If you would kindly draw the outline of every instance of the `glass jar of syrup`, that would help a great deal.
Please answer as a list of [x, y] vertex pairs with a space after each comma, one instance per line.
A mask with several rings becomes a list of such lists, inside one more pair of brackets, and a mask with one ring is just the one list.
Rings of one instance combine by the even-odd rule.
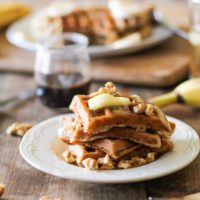
[[90, 68], [88, 50], [87, 52], [88, 41], [87, 37], [81, 34], [75, 33], [67, 33], [63, 34], [50, 37], [49, 39], [38, 44], [35, 65], [35, 78], [37, 86], [37, 95], [46, 106], [57, 108], [63, 108], [68, 107], [74, 95], [79, 94], [87, 94], [88, 92], [91, 78], [90, 73]]

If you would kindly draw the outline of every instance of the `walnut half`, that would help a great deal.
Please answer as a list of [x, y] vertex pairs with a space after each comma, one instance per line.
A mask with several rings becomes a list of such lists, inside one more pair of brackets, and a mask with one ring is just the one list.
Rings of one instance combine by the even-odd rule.
[[0, 199], [2, 197], [5, 190], [5, 185], [2, 183], [0, 183]]
[[104, 157], [103, 158], [99, 158], [98, 160], [98, 162], [101, 166], [100, 169], [105, 170], [110, 170], [115, 168], [114, 162], [113, 161], [108, 154]]
[[31, 127], [32, 129], [32, 124], [28, 123], [21, 123], [15, 122], [17, 123], [13, 123], [12, 125], [7, 128], [6, 133], [10, 135], [12, 135], [23, 136]]
[[98, 161], [92, 158], [87, 158], [83, 160], [82, 163], [85, 168], [92, 170], [97, 170], [98, 168]]
[[69, 163], [74, 163], [76, 160], [76, 158], [71, 154], [72, 153], [66, 150], [63, 154], [63, 156], [66, 162]]

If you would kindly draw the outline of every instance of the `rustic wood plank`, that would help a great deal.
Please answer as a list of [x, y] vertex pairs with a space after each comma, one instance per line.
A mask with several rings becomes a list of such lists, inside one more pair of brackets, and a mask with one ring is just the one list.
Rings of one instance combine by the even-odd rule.
[[[33, 100], [29, 101], [21, 107], [17, 108], [11, 112], [9, 116], [1, 116], [0, 127], [0, 181], [4, 182], [6, 186], [5, 199], [24, 200], [28, 199], [33, 200], [37, 199], [41, 196], [45, 195], [49, 195], [53, 198], [57, 197], [61, 197], [64, 199], [81, 200], [79, 199], [88, 200], [114, 199], [119, 200], [125, 198], [128, 200], [133, 198], [137, 200], [144, 199], [146, 198], [145, 183], [131, 184], [121, 184], [117, 185], [109, 184], [104, 185], [102, 184], [96, 184], [65, 180], [45, 174], [33, 168], [23, 160], [19, 153], [18, 147], [21, 139], [18, 137], [13, 137], [5, 134], [6, 128], [12, 123], [16, 121], [36, 123], [48, 118], [60, 114], [44, 106], [43, 106], [37, 98]], [[3, 96], [6, 97], [23, 89], [34, 86], [34, 82], [32, 78], [24, 76], [8, 75], [3, 75], [3, 79], [0, 78], [0, 85], [3, 84], [4, 86], [0, 91]], [[92, 90], [95, 90], [100, 85], [96, 84], [92, 84]], [[130, 91], [129, 87], [126, 92]]]
[[[171, 175], [161, 178], [150, 181], [147, 182], [147, 192], [148, 196], [167, 198], [168, 197], [182, 197], [189, 194], [195, 193], [200, 191], [200, 155], [199, 155], [194, 162], [187, 167], [180, 171]], [[187, 123], [193, 127], [199, 134], [200, 132], [200, 124], [199, 120], [200, 116], [200, 111], [196, 109], [193, 109], [187, 106], [181, 105], [173, 105], [169, 106], [164, 109], [167, 114], [177, 118]]]
[[[59, 113], [43, 106], [38, 99], [33, 99], [14, 109], [7, 116], [0, 114], [0, 182], [4, 182], [6, 186], [6, 190], [4, 195], [4, 199], [17, 200], [34, 200], [44, 195], [49, 195], [53, 198], [60, 197], [64, 199], [79, 200], [96, 200], [125, 199], [130, 200], [135, 199], [141, 200], [146, 199], [147, 196], [151, 196], [155, 199], [160, 200], [168, 199], [168, 197], [180, 197], [192, 193], [200, 191], [200, 156], [190, 165], [184, 169], [178, 172], [168, 176], [150, 181], [132, 184], [120, 184], [116, 185], [110, 184], [98, 184], [86, 183], [62, 179], [45, 174], [33, 168], [23, 160], [19, 153], [18, 148], [21, 138], [9, 136], [5, 134], [5, 129], [12, 123], [17, 121], [37, 123], [50, 117], [58, 115]], [[12, 66], [15, 68], [26, 68], [32, 71], [33, 66], [34, 54], [25, 51], [9, 45], [0, 35], [1, 42], [0, 59], [3, 66]], [[0, 73], [0, 99], [2, 99], [16, 94], [20, 91], [36, 87], [33, 78], [29, 76], [18, 76]], [[164, 109], [167, 114], [178, 118], [188, 123], [200, 133], [200, 110], [196, 110], [183, 105], [171, 105]], [[167, 90], [143, 88], [124, 85], [120, 85], [120, 89], [128, 93], [137, 93], [144, 98], [147, 98], [167, 91]], [[181, 54], [187, 54], [189, 48], [188, 44], [184, 48], [181, 40], [176, 40], [179, 42], [172, 48]], [[29, 0], [23, 0], [30, 3], [36, 7], [44, 6], [49, 0], [41, 1], [40, 3]], [[178, 23], [183, 27], [188, 26], [185, 16], [175, 20]], [[178, 11], [175, 6], [170, 12], [169, 19], [175, 13], [179, 13], [178, 15], [183, 16], [181, 9]], [[91, 89], [92, 92], [101, 85], [93, 83]], [[97, 64], [108, 63], [105, 61], [100, 61], [96, 60]], [[26, 58], [20, 63], [21, 58]], [[156, 0], [160, 3], [164, 0]], [[163, 8], [167, 7], [163, 3]], [[13, 50], [11, 55], [9, 50]], [[146, 62], [148, 63], [148, 58], [146, 58]], [[182, 2], [178, 1], [183, 6]]]

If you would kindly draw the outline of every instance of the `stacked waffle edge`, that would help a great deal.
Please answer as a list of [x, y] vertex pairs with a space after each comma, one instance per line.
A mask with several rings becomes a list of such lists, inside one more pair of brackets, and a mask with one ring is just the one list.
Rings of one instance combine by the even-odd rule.
[[[137, 4], [132, 1], [124, 0], [118, 1], [114, 0], [114, 5], [112, 4], [108, 7], [100, 5], [92, 6], [79, 6], [72, 3], [74, 2], [65, 2], [67, 1], [59, 2], [54, 2], [34, 15], [31, 24], [31, 32], [33, 37], [38, 40], [46, 39], [50, 36], [67, 32], [78, 32], [86, 35], [89, 39], [91, 44], [109, 44], [115, 41], [120, 38], [124, 37], [131, 33], [135, 33], [142, 38], [149, 36], [151, 33], [153, 25], [153, 19], [152, 14], [154, 7], [151, 3], [143, 3]], [[116, 6], [116, 2], [121, 2], [121, 4], [117, 4]]]
[[[113, 83], [109, 82], [102, 88], [100, 88], [98, 92], [93, 93], [90, 95], [76, 95], [73, 99], [70, 108], [75, 114], [74, 118], [63, 117], [61, 121], [63, 127], [59, 129], [58, 134], [60, 139], [67, 144], [66, 150], [63, 154], [66, 162], [70, 163], [93, 170], [102, 169], [131, 168], [150, 163], [165, 153], [173, 149], [173, 144], [170, 139], [175, 129], [175, 124], [167, 120], [165, 114], [157, 107], [146, 102], [137, 95], [126, 96], [119, 93]], [[115, 98], [121, 100], [125, 99], [128, 104], [126, 103], [115, 102]], [[114, 98], [114, 105], [112, 107], [112, 102], [109, 98]], [[105, 107], [106, 104], [110, 106]]]

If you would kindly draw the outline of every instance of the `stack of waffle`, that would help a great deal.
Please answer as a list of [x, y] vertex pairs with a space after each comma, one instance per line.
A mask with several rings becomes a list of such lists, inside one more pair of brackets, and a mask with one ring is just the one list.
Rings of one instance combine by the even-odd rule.
[[[152, 4], [136, 4], [129, 0], [128, 3], [118, 4], [110, 2], [109, 7], [101, 6], [78, 6], [71, 2], [58, 2], [51, 4], [45, 9], [41, 10], [39, 13], [34, 16], [31, 25], [31, 30], [33, 37], [40, 40], [45, 39], [52, 35], [68, 32], [78, 32], [86, 35], [90, 40], [91, 44], [108, 44], [114, 41], [131, 33], [138, 33], [142, 38], [148, 36], [151, 32], [153, 23], [153, 19], [152, 14], [153, 8]], [[114, 2], [119, 2], [115, 0], [114, 0]], [[119, 1], [120, 2], [125, 2], [124, 1]]]
[[73, 99], [70, 107], [75, 114], [76, 114], [74, 118], [63, 117], [62, 121], [63, 127], [58, 132], [59, 138], [68, 145], [63, 155], [67, 163], [71, 163], [90, 169], [101, 169], [130, 168], [146, 164], [153, 161], [163, 154], [173, 149], [173, 143], [169, 140], [175, 128], [175, 124], [168, 121], [163, 112], [157, 107], [147, 103], [137, 95], [127, 96], [123, 95], [116, 91], [116, 88], [113, 83], [109, 82], [102, 88], [100, 88], [98, 92], [93, 93], [90, 95], [76, 95]]

